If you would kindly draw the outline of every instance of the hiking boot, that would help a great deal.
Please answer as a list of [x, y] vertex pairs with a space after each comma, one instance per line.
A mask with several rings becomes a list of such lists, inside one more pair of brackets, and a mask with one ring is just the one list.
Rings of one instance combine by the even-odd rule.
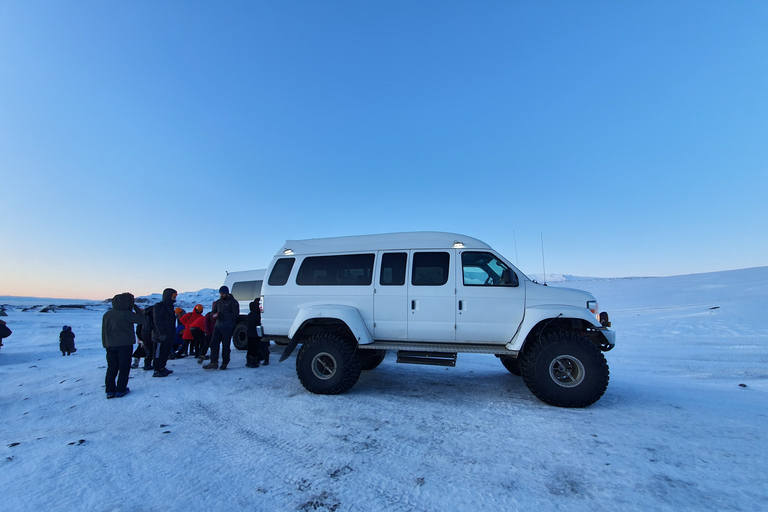
[[166, 377], [171, 374], [170, 373], [164, 369], [159, 369], [161, 370], [155, 370], [153, 374], [153, 377]]
[[205, 359], [204, 360], [204, 356], [200, 356], [197, 360], [198, 364], [202, 364], [203, 363]]
[[224, 364], [223, 362], [219, 369], [222, 370], [226, 370], [227, 368], [228, 363], [224, 362]]
[[146, 365], [142, 368], [146, 371], [153, 370], [153, 365], [149, 364], [151, 365]]
[[212, 369], [218, 369], [219, 367], [217, 363], [212, 362], [208, 364], [202, 366], [202, 368], [207, 370]]
[[127, 386], [126, 389], [122, 392], [117, 392], [115, 395], [116, 398], [124, 397], [126, 395], [130, 392], [130, 390]]
[[257, 368], [259, 367], [259, 363], [257, 361], [256, 363], [252, 362], [248, 362], [245, 366], [249, 368]]
[[263, 363], [264, 367], [265, 366], [269, 365], [269, 359], [265, 359]]
[[110, 392], [106, 393], [106, 399], [111, 399], [115, 397], [116, 395], [116, 393], [114, 392]]
[[136, 357], [131, 365], [132, 370], [133, 369], [137, 369], [139, 365], [139, 359], [137, 358]]

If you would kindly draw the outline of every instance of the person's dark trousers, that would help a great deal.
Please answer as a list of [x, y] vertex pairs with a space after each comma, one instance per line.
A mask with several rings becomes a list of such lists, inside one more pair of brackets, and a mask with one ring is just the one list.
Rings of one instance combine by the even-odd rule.
[[173, 342], [172, 340], [170, 341], [160, 341], [156, 342], [155, 357], [153, 363], [154, 370], [157, 371], [163, 369], [166, 365], [172, 348]]
[[[128, 384], [133, 349], [132, 345], [122, 345], [124, 346], [108, 347], [106, 349], [107, 368], [105, 382], [106, 393], [124, 392]], [[117, 384], [114, 382], [117, 376]]]
[[260, 358], [261, 341], [261, 337], [252, 337], [248, 336], [247, 362], [258, 362]]
[[204, 331], [198, 328], [191, 328], [190, 331], [193, 337], [193, 341], [191, 345], [195, 357], [199, 357], [203, 355], [202, 348], [204, 346], [204, 342], [205, 336]]
[[217, 323], [214, 328], [214, 332], [211, 341], [210, 349], [211, 351], [211, 363], [218, 363], [219, 350], [221, 345], [222, 364], [228, 364], [230, 360], [231, 344], [231, 340], [235, 325], [221, 325]]
[[210, 348], [212, 336], [206, 335], [205, 333], [203, 342], [201, 346], [198, 351], [198, 358], [200, 357], [204, 357]]
[[144, 347], [146, 354], [144, 362], [144, 369], [148, 370], [153, 368], [153, 364], [155, 349], [155, 343], [151, 341], [144, 341]]
[[269, 351], [270, 344], [269, 340], [261, 340], [260, 343], [260, 354], [259, 359], [262, 360], [265, 364], [269, 365], [269, 361], [270, 349]]

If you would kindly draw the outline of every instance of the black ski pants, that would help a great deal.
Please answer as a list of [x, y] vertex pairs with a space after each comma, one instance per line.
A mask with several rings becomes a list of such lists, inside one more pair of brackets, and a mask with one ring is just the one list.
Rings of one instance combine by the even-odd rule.
[[107, 347], [106, 352], [107, 368], [105, 382], [106, 393], [124, 392], [128, 384], [133, 349], [133, 345], [122, 345], [124, 346]]
[[217, 322], [214, 328], [214, 330], [210, 345], [211, 354], [211, 358], [210, 362], [218, 364], [219, 350], [221, 345], [222, 364], [228, 364], [230, 360], [231, 346], [231, 341], [235, 325], [233, 324], [221, 324]]

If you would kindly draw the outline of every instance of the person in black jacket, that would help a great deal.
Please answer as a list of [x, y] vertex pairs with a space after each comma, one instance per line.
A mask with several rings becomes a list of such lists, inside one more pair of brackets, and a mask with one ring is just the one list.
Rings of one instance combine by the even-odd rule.
[[112, 300], [112, 308], [104, 314], [102, 322], [102, 344], [106, 350], [107, 366], [105, 381], [106, 395], [107, 399], [125, 396], [130, 391], [127, 385], [130, 372], [131, 357], [135, 340], [135, 333], [134, 324], [144, 323], [145, 318], [143, 311], [134, 304], [134, 296], [129, 293], [123, 293], [115, 296]]
[[155, 344], [153, 340], [154, 323], [153, 310], [154, 306], [148, 306], [144, 311], [146, 317], [144, 322], [141, 327], [142, 341], [144, 345], [145, 357], [143, 369], [146, 371], [153, 369], [153, 362], [155, 350]]
[[7, 327], [7, 323], [3, 320], [0, 319], [0, 347], [2, 347], [3, 346], [2, 339], [9, 337], [12, 333], [11, 329]]
[[203, 369], [219, 369], [218, 360], [220, 345], [222, 348], [222, 363], [220, 369], [225, 371], [230, 360], [231, 344], [232, 337], [239, 313], [239, 304], [229, 292], [228, 286], [222, 286], [219, 291], [220, 295], [220, 299], [215, 302], [213, 308], [213, 313], [216, 317], [216, 321], [210, 347], [211, 353], [211, 359], [209, 364], [203, 366]]
[[250, 311], [247, 317], [246, 321], [248, 344], [246, 368], [255, 368], [259, 367], [261, 351], [261, 337], [258, 336], [257, 327], [261, 325], [260, 311], [259, 304], [260, 299], [258, 298], [248, 304]]
[[176, 334], [176, 317], [173, 306], [176, 300], [177, 294], [176, 290], [167, 287], [163, 292], [161, 302], [153, 306], [153, 312], [154, 328], [152, 332], [152, 340], [155, 345], [154, 361], [153, 362], [154, 370], [153, 377], [166, 377], [173, 372], [165, 367], [171, 351], [173, 342]]
[[74, 344], [75, 335], [72, 330], [70, 326], [65, 325], [62, 330], [59, 336], [60, 344], [60, 351], [62, 352], [62, 356], [66, 355], [68, 356], [72, 353], [76, 352], [75, 343]]

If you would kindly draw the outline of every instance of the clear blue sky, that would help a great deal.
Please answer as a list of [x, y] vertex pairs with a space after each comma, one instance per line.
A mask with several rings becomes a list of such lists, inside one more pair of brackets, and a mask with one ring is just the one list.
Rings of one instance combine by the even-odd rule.
[[606, 277], [672, 275], [768, 265], [768, 1], [551, 2], [389, 1], [1, 1], [0, 12], [0, 294], [102, 299], [126, 290], [142, 296], [169, 287], [189, 291], [220, 286], [227, 271], [266, 267], [285, 239], [421, 230], [453, 231], [485, 240], [530, 274], [541, 273], [541, 233], [547, 272]]

